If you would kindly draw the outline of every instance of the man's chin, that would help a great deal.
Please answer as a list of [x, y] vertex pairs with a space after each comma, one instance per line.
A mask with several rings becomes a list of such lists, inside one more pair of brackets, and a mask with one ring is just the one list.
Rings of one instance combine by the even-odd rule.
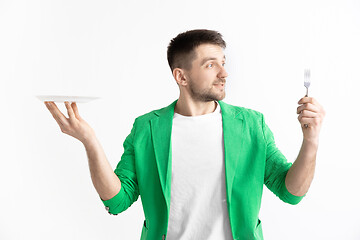
[[225, 97], [225, 92], [223, 95], [219, 96], [215, 96], [212, 98], [208, 100], [210, 101], [220, 101], [224, 99]]
[[215, 100], [219, 101], [224, 99], [226, 95], [225, 92]]
[[226, 95], [225, 92], [226, 91], [224, 91], [220, 93], [218, 92], [216, 93], [206, 94], [192, 95], [192, 98], [195, 99], [199, 100], [203, 102], [219, 101], [224, 99]]

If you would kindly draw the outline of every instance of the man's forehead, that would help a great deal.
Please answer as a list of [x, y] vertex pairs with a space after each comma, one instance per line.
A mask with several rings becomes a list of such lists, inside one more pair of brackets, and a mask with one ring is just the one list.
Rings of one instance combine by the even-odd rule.
[[225, 55], [223, 51], [223, 48], [217, 45], [211, 44], [200, 44], [196, 49], [197, 55], [199, 60], [202, 60], [206, 58], [214, 58], [219, 59], [217, 58], [226, 59]]

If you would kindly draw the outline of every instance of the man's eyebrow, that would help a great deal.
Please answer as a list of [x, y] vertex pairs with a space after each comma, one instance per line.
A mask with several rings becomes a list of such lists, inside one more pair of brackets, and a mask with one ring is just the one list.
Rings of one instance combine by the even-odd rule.
[[[202, 60], [200, 65], [202, 66], [203, 64], [210, 60], [215, 60], [218, 58], [212, 57], [209, 57], [205, 58]], [[223, 57], [224, 60], [226, 60], [225, 54]]]

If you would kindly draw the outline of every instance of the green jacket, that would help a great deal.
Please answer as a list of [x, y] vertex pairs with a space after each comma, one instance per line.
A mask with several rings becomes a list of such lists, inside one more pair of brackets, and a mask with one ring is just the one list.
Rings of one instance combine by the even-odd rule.
[[[226, 196], [231, 228], [234, 239], [245, 240], [263, 240], [261, 222], [258, 217], [262, 198], [263, 184], [284, 202], [291, 204], [298, 204], [304, 196], [299, 197], [289, 193], [285, 185], [285, 178], [288, 170], [292, 165], [276, 147], [273, 134], [266, 124], [262, 113], [242, 107], [234, 106], [218, 100], [222, 113], [225, 157]], [[114, 172], [119, 178], [121, 182], [121, 189], [117, 195], [110, 199], [103, 202], [110, 214], [117, 214], [127, 210], [140, 194], [145, 218], [142, 228], [141, 240], [155, 240], [166, 239], [169, 217], [171, 189], [171, 136], [174, 111], [177, 99], [171, 104], [164, 108], [147, 113], [135, 119], [132, 129], [123, 144], [124, 152]]]

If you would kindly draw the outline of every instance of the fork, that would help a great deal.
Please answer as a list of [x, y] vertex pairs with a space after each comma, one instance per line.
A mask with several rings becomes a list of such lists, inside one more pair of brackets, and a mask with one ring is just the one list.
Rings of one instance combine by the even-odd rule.
[[308, 97], [308, 89], [310, 86], [311, 81], [310, 80], [310, 69], [305, 69], [304, 74], [304, 86], [305, 86], [307, 91], [306, 92], [305, 98], [306, 97]]
[[[310, 69], [305, 69], [304, 72], [304, 85], [306, 88], [306, 93], [305, 97], [308, 97], [308, 89], [310, 86], [311, 81], [310, 80]], [[305, 128], [308, 128], [308, 124], [304, 124]]]

